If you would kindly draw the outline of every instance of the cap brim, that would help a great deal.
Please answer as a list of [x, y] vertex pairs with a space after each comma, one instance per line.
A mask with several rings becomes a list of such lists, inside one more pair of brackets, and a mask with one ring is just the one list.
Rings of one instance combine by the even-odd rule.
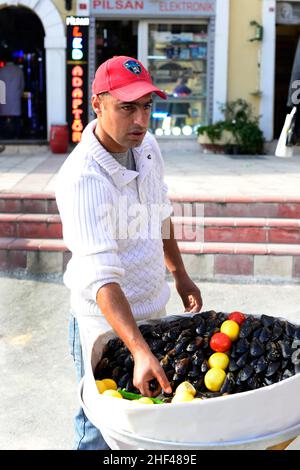
[[148, 82], [140, 80], [129, 84], [117, 89], [111, 90], [109, 92], [110, 94], [119, 100], [129, 102], [137, 100], [143, 96], [153, 92], [155, 93], [163, 99], [167, 99], [167, 95], [164, 92]]

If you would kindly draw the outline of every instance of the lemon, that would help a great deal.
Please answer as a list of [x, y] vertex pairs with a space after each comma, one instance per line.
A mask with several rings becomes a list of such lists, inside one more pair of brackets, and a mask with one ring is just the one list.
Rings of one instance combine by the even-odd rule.
[[220, 330], [220, 331], [228, 336], [231, 340], [231, 341], [235, 341], [238, 339], [239, 333], [239, 324], [232, 320], [226, 320], [226, 321], [222, 323]]
[[175, 393], [176, 394], [183, 391], [187, 391], [193, 395], [194, 397], [196, 394], [196, 390], [193, 385], [189, 382], [188, 381], [184, 381], [176, 388]]
[[106, 396], [118, 398], [123, 398], [121, 394], [117, 391], [112, 389], [106, 389], [102, 394]]
[[117, 390], [118, 387], [116, 382], [112, 379], [108, 378], [106, 379], [102, 379], [102, 383], [104, 384], [107, 389], [116, 390]]
[[215, 352], [217, 353], [212, 354], [208, 360], [209, 367], [212, 368], [219, 368], [225, 370], [226, 370], [228, 366], [230, 361], [228, 355], [225, 353]]
[[226, 377], [226, 375], [225, 371], [219, 368], [212, 368], [205, 374], [204, 381], [205, 385], [207, 389], [214, 392], [218, 392], [221, 388]]
[[99, 393], [102, 394], [106, 389], [107, 391], [107, 388], [105, 384], [104, 384], [102, 380], [96, 380], [96, 385]]
[[185, 390], [182, 391], [177, 393], [176, 393], [172, 399], [171, 403], [180, 403], [192, 401], [194, 400], [194, 396], [189, 392]]
[[135, 400], [136, 402], [144, 404], [150, 404], [148, 405], [154, 404], [152, 400], [148, 397], [142, 397], [137, 400]]

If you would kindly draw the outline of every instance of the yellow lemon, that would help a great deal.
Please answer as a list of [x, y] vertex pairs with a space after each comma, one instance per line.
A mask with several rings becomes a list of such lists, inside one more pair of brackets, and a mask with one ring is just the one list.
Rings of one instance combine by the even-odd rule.
[[102, 379], [103, 384], [106, 386], [106, 389], [117, 390], [118, 387], [116, 382], [112, 379], [108, 378], [106, 379]]
[[189, 392], [185, 390], [182, 391], [177, 393], [176, 393], [172, 399], [171, 403], [179, 403], [188, 402], [194, 400], [194, 396]]
[[207, 389], [213, 392], [219, 392], [221, 388], [226, 377], [226, 375], [225, 371], [219, 368], [212, 368], [205, 374], [204, 381], [205, 385]]
[[148, 405], [154, 404], [152, 400], [148, 397], [142, 397], [137, 400], [135, 400], [136, 402], [144, 404], [150, 404]]
[[121, 398], [121, 399], [123, 398], [121, 394], [118, 391], [110, 389], [105, 390], [102, 394], [103, 394], [103, 395], [117, 398]]
[[209, 367], [212, 368], [219, 368], [225, 370], [226, 370], [228, 366], [230, 361], [228, 355], [225, 353], [215, 352], [217, 353], [212, 354], [208, 360]]
[[96, 380], [96, 385], [99, 393], [102, 394], [106, 389], [107, 391], [107, 388], [105, 384], [104, 384], [102, 380]]
[[231, 320], [226, 320], [226, 321], [222, 323], [220, 330], [220, 331], [228, 336], [232, 341], [236, 341], [238, 339], [239, 333], [239, 326], [235, 321]]
[[175, 394], [179, 393], [183, 391], [187, 391], [193, 395], [194, 397], [196, 394], [196, 390], [192, 384], [187, 381], [183, 381], [177, 388], [176, 387]]

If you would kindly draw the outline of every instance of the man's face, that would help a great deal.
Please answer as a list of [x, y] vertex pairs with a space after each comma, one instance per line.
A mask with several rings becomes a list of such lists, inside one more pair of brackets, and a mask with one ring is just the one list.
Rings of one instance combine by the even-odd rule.
[[107, 148], [112, 151], [121, 152], [134, 147], [141, 145], [148, 128], [152, 105], [152, 94], [150, 93], [132, 102], [125, 102], [121, 101], [109, 94], [102, 96], [93, 95], [92, 101], [94, 110], [96, 112], [98, 120], [99, 136], [103, 145], [107, 144]]

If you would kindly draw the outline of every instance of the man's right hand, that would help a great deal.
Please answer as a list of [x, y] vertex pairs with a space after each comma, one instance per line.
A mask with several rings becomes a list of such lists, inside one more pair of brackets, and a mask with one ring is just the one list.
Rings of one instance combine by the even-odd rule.
[[[151, 351], [144, 350], [142, 351], [137, 351], [133, 354], [134, 364], [133, 383], [135, 387], [139, 389], [142, 395], [150, 397], [152, 396], [156, 396], [160, 393], [162, 388], [166, 393], [172, 393], [172, 389], [166, 375], [157, 358], [153, 355]], [[155, 378], [159, 384], [156, 390], [150, 390], [150, 382]]]
[[[114, 283], [110, 283], [98, 289], [97, 298], [97, 302], [100, 309], [116, 333], [128, 348], [133, 356], [134, 362], [134, 370], [133, 383], [135, 387], [139, 389], [142, 394], [146, 396], [154, 396], [160, 393], [161, 388], [167, 393], [172, 393], [172, 389], [164, 371], [159, 362], [152, 353], [148, 345], [142, 335], [132, 314], [130, 306], [123, 292], [118, 284]], [[154, 378], [158, 381], [159, 386], [155, 391], [150, 390], [150, 383]]]

